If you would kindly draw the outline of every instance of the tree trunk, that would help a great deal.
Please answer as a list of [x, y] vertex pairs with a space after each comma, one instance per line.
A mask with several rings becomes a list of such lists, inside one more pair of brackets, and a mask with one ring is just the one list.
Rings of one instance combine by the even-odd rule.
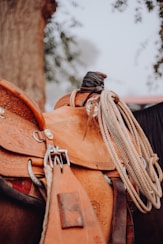
[[31, 98], [35, 100], [43, 111], [46, 98], [45, 93], [44, 63], [44, 52], [43, 47], [44, 29], [46, 24], [46, 20], [56, 11], [56, 4], [55, 0], [0, 0], [0, 69], [0, 77], [5, 79], [15, 84], [26, 92]]

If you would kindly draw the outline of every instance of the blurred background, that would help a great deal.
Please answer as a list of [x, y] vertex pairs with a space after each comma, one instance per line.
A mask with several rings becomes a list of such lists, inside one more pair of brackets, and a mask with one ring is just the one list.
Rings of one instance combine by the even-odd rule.
[[[49, 26], [57, 23], [57, 28], [52, 28], [54, 33], [49, 36], [54, 35], [56, 40], [58, 33], [58, 28], [66, 33], [67, 37], [74, 39], [70, 45], [70, 49], [73, 55], [79, 54], [75, 58], [71, 60], [72, 67], [63, 63], [64, 70], [60, 69], [60, 73], [54, 69], [56, 79], [63, 82], [47, 82], [47, 109], [51, 109], [55, 102], [58, 98], [74, 88], [80, 83], [87, 71], [100, 71], [107, 74], [107, 78], [105, 81], [105, 89], [113, 90], [123, 98], [130, 97], [137, 97], [158, 96], [163, 98], [163, 78], [154, 72], [154, 66], [162, 54], [160, 51], [161, 42], [159, 34], [161, 21], [159, 13], [159, 6], [157, 1], [151, 1], [151, 8], [145, 4], [145, 1], [111, 1], [105, 0], [95, 1], [91, 0], [75, 1], [66, 1], [60, 0], [58, 3], [58, 8]], [[63, 56], [63, 51], [58, 37], [58, 53]], [[76, 77], [76, 83], [74, 78], [74, 83], [69, 81], [69, 75]], [[49, 58], [49, 62], [53, 63], [52, 59]], [[67, 68], [70, 72], [65, 73]], [[47, 26], [47, 31], [49, 31]]]
[[[12, 0], [8, 1], [0, 0], [0, 77], [13, 83], [19, 87], [37, 103], [42, 111], [53, 109], [55, 103], [61, 96], [79, 87], [85, 74], [89, 71], [98, 71], [107, 74], [107, 78], [105, 81], [105, 89], [110, 89], [117, 93], [121, 98], [130, 100], [135, 98], [134, 103], [147, 98], [152, 100], [144, 103], [155, 103], [163, 100], [163, 0], [81, 0], [83, 1], [75, 0], [28, 0], [24, 1], [20, 0]], [[157, 101], [152, 99], [157, 97]]]

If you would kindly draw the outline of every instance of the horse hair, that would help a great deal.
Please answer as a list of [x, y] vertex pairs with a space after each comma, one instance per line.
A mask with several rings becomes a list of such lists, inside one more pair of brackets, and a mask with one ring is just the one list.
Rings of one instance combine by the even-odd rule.
[[[142, 128], [148, 139], [155, 153], [156, 152], [159, 156], [159, 163], [162, 169], [163, 169], [163, 151], [162, 147], [163, 143], [163, 102], [160, 103], [142, 110], [137, 111], [133, 112], [134, 115], [137, 120]], [[159, 141], [158, 139], [159, 136]]]
[[[159, 164], [163, 171], [163, 151], [162, 147], [163, 143], [163, 102], [162, 102], [145, 109], [133, 112], [134, 115], [137, 120], [142, 128], [148, 139], [154, 151], [158, 155], [159, 159]], [[138, 211], [135, 211], [133, 215], [135, 234], [135, 244], [137, 243], [150, 244], [155, 244], [153, 243], [162, 244], [163, 242], [163, 234], [162, 236], [163, 224], [162, 218], [163, 212], [163, 197], [161, 200], [161, 207], [158, 211], [158, 209], [152, 209], [152, 211], [144, 215], [144, 214]], [[163, 188], [163, 184], [162, 182], [162, 186]]]
[[27, 205], [27, 206], [39, 208], [44, 209], [45, 207], [45, 203], [44, 201], [40, 199], [40, 200], [35, 198], [31, 196], [29, 196], [16, 190], [9, 186], [4, 178], [0, 177], [0, 192], [4, 195], [16, 202], [25, 206]]

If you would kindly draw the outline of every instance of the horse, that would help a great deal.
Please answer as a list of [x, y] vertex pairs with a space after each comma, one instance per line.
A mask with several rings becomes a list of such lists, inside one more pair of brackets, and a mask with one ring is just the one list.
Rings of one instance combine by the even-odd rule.
[[[138, 111], [133, 112], [134, 115], [136, 119], [137, 119], [143, 130], [147, 136], [154, 151], [158, 154], [159, 158], [159, 163], [161, 167], [162, 171], [163, 169], [163, 151], [162, 147], [163, 143], [163, 102], [160, 103], [152, 106]], [[136, 211], [133, 216], [134, 220], [135, 232], [135, 243], [152, 244], [156, 243], [159, 244], [163, 243], [163, 237], [162, 233], [163, 229], [163, 223], [162, 219], [163, 211], [163, 199], [161, 199], [161, 208], [158, 210], [154, 209], [150, 212], [144, 215], [140, 211]]]
[[[46, 212], [46, 204], [45, 199], [29, 177], [19, 177], [19, 173], [16, 177], [12, 177], [5, 176], [1, 173], [2, 175], [0, 179], [0, 220], [1, 224], [0, 233], [0, 243], [39, 243], [42, 235], [45, 212]], [[162, 233], [163, 222], [160, 217], [163, 210], [162, 204], [159, 210], [152, 209], [151, 212], [144, 214], [136, 209], [133, 213], [134, 228], [135, 236], [135, 243], [162, 243]], [[159, 155], [159, 162], [162, 169], [162, 153], [161, 144], [163, 139], [162, 134], [162, 111], [163, 102], [150, 108], [139, 111], [133, 113], [135, 117], [140, 124], [149, 139], [154, 151]], [[34, 119], [31, 120], [37, 120], [37, 126], [41, 124], [42, 128], [42, 116], [38, 118], [36, 109], [32, 107], [32, 117], [34, 113]], [[57, 103], [55, 108], [58, 112], [57, 108], [66, 103], [67, 105], [67, 100], [62, 99], [61, 103]], [[74, 173], [83, 172], [80, 165], [75, 168]], [[90, 202], [94, 205], [97, 215], [99, 210], [95, 202]], [[4, 149], [2, 147], [1, 150], [0, 155], [4, 153]], [[13, 154], [10, 155], [10, 161], [13, 157]], [[49, 116], [45, 112], [44, 117]], [[85, 181], [85, 187], [87, 184], [87, 178]], [[22, 101], [21, 103], [21, 107], [20, 111], [22, 111]], [[24, 192], [22, 192], [22, 187], [24, 187]], [[91, 93], [89, 93], [87, 98], [88, 99]], [[148, 119], [152, 116], [152, 120]], [[160, 135], [160, 137], [156, 137], [156, 135]], [[91, 188], [89, 192], [91, 196]], [[21, 94], [20, 89], [18, 94]], [[11, 97], [10, 92], [7, 92]], [[27, 99], [24, 100], [27, 104]], [[30, 115], [26, 120], [29, 120]], [[111, 187], [106, 189], [111, 190]], [[87, 127], [85, 131], [87, 134]], [[24, 111], [27, 107], [23, 108]], [[15, 96], [13, 100], [15, 102]], [[63, 100], [64, 100], [64, 104], [62, 104]], [[12, 102], [8, 102], [8, 104]], [[3, 114], [1, 114], [2, 118]], [[28, 105], [29, 107], [29, 100]], [[31, 110], [31, 103], [30, 108]]]
[[6, 244], [12, 243], [14, 244], [18, 243], [22, 244], [25, 243], [29, 243], [33, 244], [35, 243], [39, 243], [42, 228], [42, 224], [44, 216], [45, 207], [43, 203], [38, 201], [38, 200], [28, 196], [28, 197], [24, 194], [18, 191], [13, 189], [6, 183], [5, 179], [1, 178], [0, 183], [0, 220], [1, 224], [0, 231], [0, 242]]

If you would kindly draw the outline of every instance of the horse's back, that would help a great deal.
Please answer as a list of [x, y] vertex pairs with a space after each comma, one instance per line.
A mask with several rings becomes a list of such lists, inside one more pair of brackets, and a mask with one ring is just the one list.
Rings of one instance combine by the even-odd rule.
[[1, 193], [0, 196], [0, 243], [7, 244], [28, 244], [35, 244], [39, 243], [41, 233], [42, 229], [42, 224], [44, 212], [40, 208], [28, 206], [18, 202], [18, 201], [9, 198]]
[[[162, 169], [163, 169], [163, 151], [162, 147], [163, 143], [163, 102], [162, 102], [146, 109], [134, 112], [134, 115], [138, 121], [146, 135], [153, 149], [157, 154], [159, 157], [159, 163]], [[135, 237], [135, 243], [152, 244], [162, 244], [163, 242], [163, 217], [162, 219], [163, 213], [163, 199], [161, 199], [161, 208], [159, 209], [154, 209], [154, 207], [150, 213], [144, 214], [138, 211], [137, 210], [134, 214]]]
[[158, 155], [160, 159], [159, 162], [162, 169], [163, 171], [163, 151], [162, 147], [163, 143], [163, 102], [160, 103], [155, 105], [147, 108], [143, 110], [137, 111], [136, 111], [133, 113], [147, 137], [153, 149]]

